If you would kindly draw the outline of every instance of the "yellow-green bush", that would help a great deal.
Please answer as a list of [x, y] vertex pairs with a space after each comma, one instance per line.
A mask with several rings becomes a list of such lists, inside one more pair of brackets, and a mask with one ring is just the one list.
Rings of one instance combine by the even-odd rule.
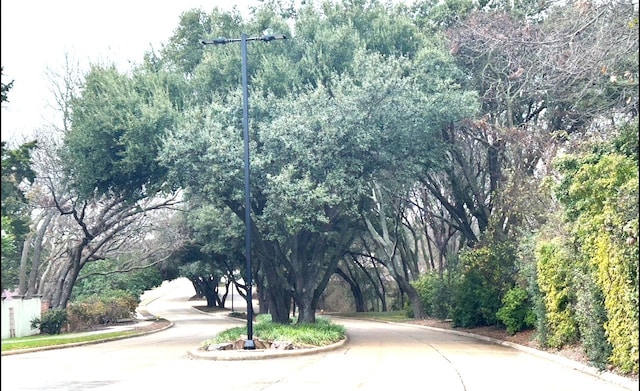
[[559, 239], [553, 239], [549, 241], [541, 241], [538, 245], [536, 251], [538, 284], [546, 311], [547, 340], [541, 342], [545, 345], [557, 348], [577, 341], [579, 336], [577, 324], [574, 315], [575, 296], [571, 288], [571, 260]]
[[638, 293], [637, 284], [632, 285], [634, 271], [630, 269], [634, 262], [626, 262], [621, 251], [612, 242], [606, 232], [600, 232], [595, 241], [596, 251], [592, 260], [597, 266], [597, 282], [602, 287], [608, 287], [605, 291], [605, 306], [608, 316], [608, 320], [604, 325], [609, 340], [613, 348], [611, 353], [610, 362], [617, 367], [624, 373], [638, 373], [639, 358], [638, 299]]
[[638, 171], [637, 161], [630, 157], [614, 153], [597, 156], [589, 156], [581, 160], [575, 159], [572, 163], [574, 168], [568, 172], [565, 189], [562, 199], [571, 222], [573, 237], [580, 251], [580, 255], [595, 275], [593, 279], [603, 293], [607, 319], [604, 324], [608, 341], [613, 349], [608, 361], [621, 371], [627, 373], [638, 373], [639, 350], [638, 293]]

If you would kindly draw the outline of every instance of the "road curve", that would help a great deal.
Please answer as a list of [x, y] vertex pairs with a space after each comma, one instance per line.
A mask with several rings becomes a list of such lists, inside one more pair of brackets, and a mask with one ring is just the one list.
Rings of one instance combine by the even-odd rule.
[[547, 359], [512, 348], [456, 334], [415, 326], [338, 318], [333, 320], [345, 325], [350, 340], [339, 349], [306, 356], [281, 357], [276, 359], [243, 361], [194, 360], [188, 353], [217, 332], [242, 323], [222, 315], [203, 314], [195, 310], [188, 300], [195, 293], [189, 281], [179, 279], [144, 294], [142, 301], [150, 313], [174, 321], [174, 326], [164, 331], [140, 337], [99, 344], [1, 357], [1, 383], [3, 391], [63, 390], [68, 391], [85, 390], [108, 391], [204, 389], [248, 391], [381, 390], [444, 390], [448, 391], [551, 390], [617, 391], [627, 389], [624, 384], [615, 384]]

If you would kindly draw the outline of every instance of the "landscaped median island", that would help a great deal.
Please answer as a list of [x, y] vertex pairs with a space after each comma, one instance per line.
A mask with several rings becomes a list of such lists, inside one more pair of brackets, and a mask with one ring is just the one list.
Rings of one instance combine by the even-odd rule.
[[[332, 323], [327, 317], [317, 317], [314, 324], [289, 324], [285, 325], [272, 322], [270, 315], [260, 314], [256, 318], [253, 328], [253, 339], [258, 350], [270, 349], [279, 350], [285, 350], [308, 349], [331, 345], [346, 339], [346, 331], [344, 326]], [[242, 350], [247, 337], [246, 332], [246, 327], [235, 327], [219, 333], [214, 337], [203, 342], [199, 350], [205, 351]]]

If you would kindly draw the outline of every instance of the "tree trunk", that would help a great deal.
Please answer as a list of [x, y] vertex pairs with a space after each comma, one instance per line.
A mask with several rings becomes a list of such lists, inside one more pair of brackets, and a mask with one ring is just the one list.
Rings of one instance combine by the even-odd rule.
[[56, 212], [53, 210], [49, 210], [43, 222], [40, 226], [36, 237], [33, 243], [33, 248], [34, 248], [31, 267], [27, 289], [27, 298], [30, 298], [38, 292], [37, 282], [41, 261], [44, 236], [48, 227]]
[[308, 294], [304, 294], [301, 300], [297, 302], [299, 307], [298, 314], [298, 324], [311, 324], [315, 323], [315, 312], [316, 308], [315, 301], [313, 298], [313, 291]]
[[356, 286], [357, 289], [353, 292], [355, 303], [356, 308], [356, 312], [366, 312], [366, 310], [364, 298], [363, 294], [359, 286]]
[[356, 312], [365, 312], [365, 308], [364, 299], [361, 288], [357, 282], [346, 274], [346, 273], [339, 268], [337, 268], [336, 273], [340, 275], [349, 285], [355, 302]]
[[31, 237], [33, 235], [27, 235], [23, 243], [23, 249], [21, 255], [20, 267], [19, 274], [19, 278], [18, 295], [25, 295], [27, 292], [28, 283], [27, 285], [27, 264], [30, 245]]
[[388, 310], [387, 306], [386, 297], [387, 293], [386, 292], [386, 288], [384, 280], [381, 275], [376, 262], [375, 264], [374, 262], [374, 268], [378, 282], [379, 282], [380, 290], [376, 290], [377, 295], [381, 302], [382, 310], [384, 313]]
[[264, 284], [261, 279], [256, 281], [257, 283], [258, 308], [259, 313], [266, 314], [270, 313], [269, 297], [268, 296], [267, 291]]
[[70, 259], [71, 259], [70, 266], [62, 282], [58, 305], [54, 307], [62, 309], [66, 308], [68, 302], [71, 296], [72, 291], [83, 264], [82, 261], [82, 255], [83, 251], [86, 247], [86, 241], [83, 241], [83, 243], [72, 249]]
[[400, 276], [396, 276], [396, 280], [402, 291], [407, 294], [408, 299], [411, 304], [415, 320], [416, 319], [424, 319], [425, 317], [424, 311], [422, 306], [422, 302], [419, 295], [417, 290], [410, 283]]
[[271, 313], [272, 322], [280, 324], [290, 324], [290, 314], [292, 297], [290, 293], [284, 289], [275, 287], [271, 287], [268, 291], [270, 313]]
[[221, 307], [221, 301], [219, 297], [218, 286], [218, 277], [210, 275], [206, 276], [197, 277], [193, 283], [197, 287], [196, 291], [198, 295], [205, 298], [207, 302], [207, 307], [215, 308], [216, 307]]

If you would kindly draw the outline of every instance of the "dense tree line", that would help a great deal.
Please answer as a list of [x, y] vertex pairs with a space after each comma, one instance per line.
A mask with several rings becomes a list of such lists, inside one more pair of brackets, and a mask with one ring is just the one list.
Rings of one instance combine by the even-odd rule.
[[[290, 37], [286, 41], [249, 43], [248, 63], [250, 107], [252, 265], [261, 311], [270, 313], [275, 322], [287, 323], [295, 305], [298, 322], [314, 322], [321, 297], [332, 277], [348, 282], [357, 310], [407, 308], [413, 316], [451, 318], [456, 326], [500, 325], [512, 332], [534, 326], [541, 344], [553, 347], [579, 342], [596, 365], [612, 364], [625, 372], [638, 373], [638, 11], [631, 2], [549, 1], [419, 1], [410, 6], [369, 0], [305, 2], [263, 2], [247, 17], [218, 9], [185, 11], [170, 40], [126, 74], [111, 66], [94, 65], [77, 81], [66, 79], [67, 92], [59, 102], [66, 121], [57, 140], [43, 140], [3, 153], [3, 218], [18, 222], [20, 208], [7, 206], [29, 204], [41, 219], [23, 232], [14, 223], [3, 235], [3, 285], [20, 283], [22, 291], [42, 294], [57, 307], [65, 308], [75, 286], [87, 285], [89, 274], [105, 275], [157, 266], [165, 278], [186, 275], [211, 306], [223, 306], [229, 283], [244, 291], [244, 218], [241, 67], [239, 46], [202, 46], [202, 39], [276, 33]], [[23, 162], [33, 148], [33, 161], [20, 176], [7, 176], [12, 194], [5, 195], [5, 153]], [[28, 193], [16, 192], [18, 183], [27, 183]]]

